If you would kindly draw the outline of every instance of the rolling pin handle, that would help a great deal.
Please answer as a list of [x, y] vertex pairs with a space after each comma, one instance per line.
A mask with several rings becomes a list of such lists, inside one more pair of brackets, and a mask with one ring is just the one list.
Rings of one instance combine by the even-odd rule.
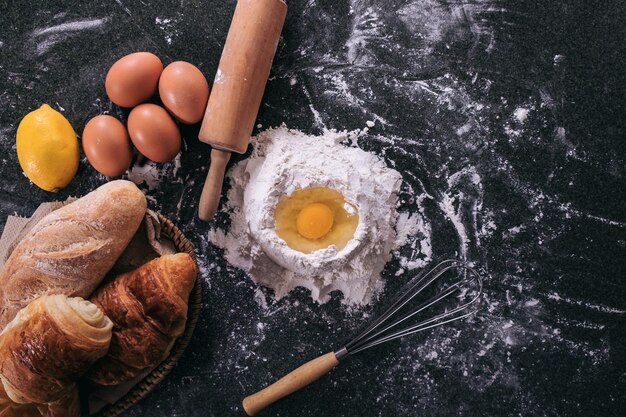
[[198, 217], [204, 221], [209, 221], [214, 215], [219, 205], [223, 181], [227, 164], [231, 156], [231, 152], [222, 151], [214, 148], [211, 153], [210, 165], [206, 180], [203, 187], [199, 203], [198, 212]]
[[[258, 113], [276, 49], [287, 13], [287, 7], [284, 0], [241, 0], [237, 2], [225, 43], [198, 136], [199, 140], [219, 149], [225, 149], [242, 154], [246, 152]], [[223, 181], [219, 174], [223, 175], [228, 158], [224, 152], [213, 150], [211, 156], [211, 164], [208, 176], [203, 189], [199, 205], [198, 217], [203, 220], [209, 220], [217, 209], [221, 193], [220, 188]]]

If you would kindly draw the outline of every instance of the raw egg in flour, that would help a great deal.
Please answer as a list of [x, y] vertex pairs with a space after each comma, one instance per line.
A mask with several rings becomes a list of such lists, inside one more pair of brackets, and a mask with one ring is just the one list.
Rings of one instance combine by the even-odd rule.
[[356, 208], [346, 201], [340, 192], [326, 187], [313, 187], [294, 191], [291, 195], [282, 197], [276, 206], [274, 214], [275, 226], [277, 235], [284, 240], [289, 247], [303, 253], [309, 253], [334, 245], [341, 251], [353, 237], [357, 227], [359, 219]]
[[325, 203], [313, 203], [306, 206], [298, 213], [296, 221], [296, 227], [299, 234], [305, 238], [314, 240], [322, 238], [330, 232], [334, 223], [334, 213]]

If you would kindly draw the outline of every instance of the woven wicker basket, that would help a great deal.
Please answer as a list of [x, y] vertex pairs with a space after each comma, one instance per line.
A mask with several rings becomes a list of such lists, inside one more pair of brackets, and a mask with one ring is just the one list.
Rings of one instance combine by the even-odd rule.
[[[188, 316], [184, 332], [177, 340], [168, 357], [140, 382], [136, 385], [123, 397], [114, 404], [108, 406], [95, 415], [97, 417], [115, 417], [127, 410], [141, 400], [157, 386], [169, 373], [174, 367], [187, 346], [191, 338], [201, 310], [201, 287], [199, 278], [196, 276], [196, 282], [191, 292], [188, 304]], [[157, 212], [158, 219], [161, 225], [161, 232], [172, 241], [179, 252], [185, 252], [192, 256], [193, 260], [197, 263], [193, 250], [192, 244], [172, 222]]]

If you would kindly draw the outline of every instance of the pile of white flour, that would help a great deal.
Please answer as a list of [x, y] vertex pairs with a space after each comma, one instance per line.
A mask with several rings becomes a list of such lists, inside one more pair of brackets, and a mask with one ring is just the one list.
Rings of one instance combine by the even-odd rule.
[[[347, 134], [327, 131], [323, 136], [308, 136], [301, 132], [282, 127], [261, 132], [254, 140], [255, 149], [250, 157], [234, 166], [229, 175], [231, 187], [228, 193], [227, 209], [231, 216], [230, 231], [212, 230], [208, 238], [216, 245], [224, 249], [226, 258], [231, 264], [246, 271], [255, 282], [274, 289], [276, 298], [281, 298], [298, 285], [310, 289], [313, 300], [323, 303], [330, 299], [329, 292], [336, 290], [342, 291], [346, 304], [365, 304], [384, 286], [379, 276], [393, 250], [404, 243], [406, 236], [398, 236], [394, 227], [398, 217], [396, 209], [397, 196], [402, 180], [398, 172], [389, 168], [374, 155], [357, 148], [345, 146], [341, 142], [347, 140]], [[353, 239], [341, 251], [333, 246], [307, 254], [292, 249], [276, 234], [274, 226], [274, 209], [280, 198], [297, 190], [319, 186], [327, 187], [341, 192], [346, 201], [358, 209], [359, 223]]]

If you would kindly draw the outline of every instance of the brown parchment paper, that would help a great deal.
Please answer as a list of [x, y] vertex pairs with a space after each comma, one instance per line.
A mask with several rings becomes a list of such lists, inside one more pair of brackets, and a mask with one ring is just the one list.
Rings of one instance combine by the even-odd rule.
[[[177, 252], [173, 242], [161, 234], [161, 225], [156, 214], [148, 209], [145, 217], [137, 232], [108, 275], [115, 275], [132, 270], [154, 258], [167, 254], [173, 254]], [[15, 216], [8, 216], [3, 232], [0, 238], [0, 271], [16, 246], [41, 219], [48, 214], [76, 200], [76, 198], [70, 198], [61, 202], [44, 203], [39, 206], [30, 218]], [[108, 405], [115, 403], [130, 391], [133, 387], [144, 379], [153, 369], [146, 369], [136, 378], [126, 383], [111, 387], [89, 387], [86, 393], [88, 397], [88, 410], [83, 410], [83, 414], [91, 415], [96, 413]]]

